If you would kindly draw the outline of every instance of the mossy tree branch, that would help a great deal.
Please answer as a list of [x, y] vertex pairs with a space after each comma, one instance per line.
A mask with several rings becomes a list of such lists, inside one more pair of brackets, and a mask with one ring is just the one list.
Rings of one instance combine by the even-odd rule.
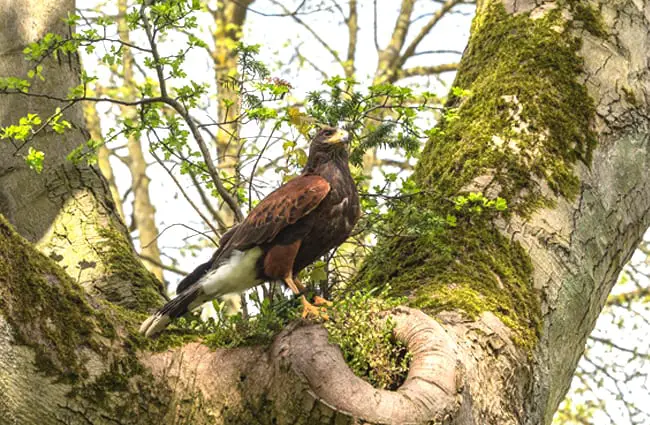
[[[547, 424], [564, 394], [587, 337], [614, 281], [650, 222], [648, 184], [634, 176], [648, 165], [648, 142], [642, 131], [648, 124], [648, 103], [639, 103], [637, 71], [645, 73], [648, 65], [638, 63], [629, 71], [625, 59], [606, 46], [633, 45], [635, 36], [648, 40], [648, 24], [633, 5], [571, 1], [547, 2], [540, 8], [534, 2], [482, 1], [473, 24], [471, 40], [460, 64], [455, 85], [466, 91], [451, 96], [448, 115], [425, 148], [412, 180], [422, 190], [431, 191], [395, 214], [394, 237], [382, 240], [361, 270], [357, 285], [367, 288], [390, 283], [397, 293], [409, 295], [413, 304], [432, 314], [459, 310], [472, 321], [482, 317], [488, 310], [512, 330], [515, 343], [546, 363], [531, 374], [528, 383], [539, 404], [527, 412]], [[451, 199], [476, 191], [491, 199], [506, 198], [509, 207], [505, 214], [459, 212]], [[458, 219], [453, 227], [438, 226], [413, 232], [407, 229], [425, 221], [438, 223], [450, 214]], [[624, 23], [614, 17], [622, 10], [633, 15], [634, 30], [623, 30]], [[638, 195], [632, 208], [632, 192]], [[632, 55], [641, 61], [640, 51]]]
[[[456, 343], [438, 322], [418, 311], [401, 308], [390, 313], [396, 325], [395, 334], [414, 354], [409, 376], [399, 392], [377, 390], [351, 372], [338, 349], [328, 343], [327, 332], [321, 326], [298, 322], [285, 329], [269, 348], [257, 347], [213, 351], [199, 343], [181, 344], [192, 338], [166, 336], [155, 342], [143, 338], [134, 331], [142, 316], [108, 304], [95, 302], [52, 261], [35, 250], [0, 215], [0, 296], [0, 321], [4, 324], [0, 333], [0, 360], [28, 355], [18, 348], [24, 344], [35, 353], [29, 364], [37, 377], [29, 380], [32, 384], [43, 378], [40, 390], [47, 395], [41, 402], [41, 423], [48, 424], [64, 417], [71, 423], [123, 423], [148, 424], [155, 422], [174, 423], [192, 418], [192, 423], [250, 424], [259, 415], [269, 415], [284, 423], [314, 424], [327, 423], [335, 416], [342, 423], [351, 423], [352, 417], [365, 419], [373, 423], [400, 423], [445, 418], [455, 410], [457, 386]], [[39, 418], [30, 404], [14, 402], [24, 388], [16, 383], [23, 375], [10, 367], [0, 378], [0, 384], [7, 388], [9, 418], [14, 420]], [[60, 398], [47, 392], [66, 393], [67, 403], [58, 405]], [[156, 351], [180, 342], [179, 346]], [[33, 311], [27, 306], [40, 306]]]

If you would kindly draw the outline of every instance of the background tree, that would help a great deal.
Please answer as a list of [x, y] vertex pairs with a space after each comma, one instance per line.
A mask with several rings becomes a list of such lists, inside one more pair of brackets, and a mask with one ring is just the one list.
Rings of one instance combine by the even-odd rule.
[[[647, 225], [647, 189], [639, 171], [647, 166], [647, 148], [642, 133], [647, 103], [634, 95], [644, 86], [642, 52], [633, 48], [645, 25], [640, 11], [629, 5], [602, 5], [602, 14], [584, 2], [548, 4], [543, 8], [490, 1], [482, 3], [449, 105], [440, 126], [429, 132], [430, 140], [413, 177], [402, 185], [399, 202], [391, 204], [379, 243], [354, 284], [366, 289], [392, 285], [392, 291], [408, 295], [410, 304], [438, 317], [442, 326], [409, 309], [395, 312], [396, 333], [414, 353], [408, 380], [398, 393], [376, 392], [351, 375], [334, 348], [326, 345], [323, 330], [315, 326], [291, 326], [275, 339], [269, 357], [263, 357], [264, 347], [210, 352], [195, 342], [154, 355], [149, 350], [183, 342], [169, 336], [153, 346], [133, 335], [133, 327], [142, 317], [114, 305], [87, 298], [52, 262], [38, 255], [5, 224], [1, 226], [4, 276], [2, 312], [7, 322], [0, 347], [9, 371], [2, 379], [8, 389], [7, 417], [29, 422], [42, 411], [59, 421], [101, 423], [108, 420], [149, 423], [154, 420], [237, 423], [276, 421], [282, 423], [349, 422], [350, 415], [379, 423], [395, 420], [421, 421], [453, 417], [455, 423], [548, 423], [568, 384], [585, 339], [614, 280]], [[142, 7], [132, 18], [148, 35], [151, 68], [158, 74], [158, 89], [144, 84], [143, 98], [132, 103], [147, 117], [140, 132], [164, 124], [167, 143], [183, 141], [185, 127], [201, 148], [208, 177], [230, 206], [233, 201], [210, 160], [203, 136], [188, 110], [197, 87], [181, 86], [168, 91], [165, 77], [178, 77], [175, 59], [158, 54], [154, 33], [191, 15], [182, 2]], [[28, 56], [38, 61], [99, 38], [90, 32], [70, 43], [51, 38], [29, 48]], [[4, 130], [5, 139], [30, 143], [43, 132], [33, 116]], [[34, 63], [29, 79], [2, 79], [6, 99], [23, 98], [27, 83], [43, 71]], [[632, 56], [611, 56], [604, 66], [588, 55], [614, 41]], [[43, 390], [38, 410], [15, 401], [30, 399], [24, 392], [37, 386]], [[82, 83], [63, 104], [70, 112], [87, 94]], [[618, 6], [638, 24], [633, 38], [615, 10]], [[38, 148], [27, 153], [27, 164], [38, 169], [42, 157]], [[48, 306], [38, 317], [24, 315], [24, 305]], [[56, 112], [47, 122], [54, 132], [66, 126]], [[219, 364], [219, 381], [197, 371]], [[258, 103], [246, 113], [257, 117], [270, 111]], [[584, 74], [589, 76], [593, 105], [581, 80]], [[142, 293], [133, 293], [131, 306], [142, 307]], [[33, 363], [53, 374], [27, 373]], [[270, 84], [261, 89], [278, 94], [280, 84]], [[623, 74], [628, 80], [624, 89], [614, 81]], [[175, 112], [159, 115], [152, 105]], [[47, 95], [54, 99], [66, 100], [64, 94]], [[30, 96], [44, 95], [32, 86]], [[408, 401], [425, 397], [417, 407]]]
[[637, 394], [642, 394], [647, 386], [649, 352], [647, 348], [649, 313], [648, 309], [647, 234], [645, 238], [619, 277], [619, 281], [609, 297], [593, 332], [589, 337], [583, 358], [579, 362], [567, 399], [563, 403], [556, 416], [556, 423], [563, 424], [608, 423], [626, 423], [641, 424], [647, 422], [650, 415], [646, 406], [637, 399]]

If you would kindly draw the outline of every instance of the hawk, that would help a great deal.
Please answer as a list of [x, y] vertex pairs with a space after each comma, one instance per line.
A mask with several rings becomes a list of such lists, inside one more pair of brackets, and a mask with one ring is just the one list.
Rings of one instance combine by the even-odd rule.
[[[229, 230], [221, 239], [220, 246], [209, 261], [199, 266], [181, 281], [177, 290], [178, 295], [142, 323], [140, 332], [147, 336], [152, 336], [166, 327], [172, 319], [178, 317], [208, 301], [232, 293], [241, 292], [266, 281], [283, 281], [301, 300], [303, 307], [303, 317], [320, 314], [318, 308], [307, 301], [303, 293], [304, 287], [296, 277], [300, 271], [317, 259], [346, 240], [360, 216], [359, 196], [349, 168], [348, 157], [349, 134], [341, 129], [326, 127], [321, 129], [311, 141], [308, 159], [301, 175], [289, 181], [270, 194], [251, 210], [243, 222]], [[320, 297], [314, 297], [314, 304], [320, 305], [328, 302]]]

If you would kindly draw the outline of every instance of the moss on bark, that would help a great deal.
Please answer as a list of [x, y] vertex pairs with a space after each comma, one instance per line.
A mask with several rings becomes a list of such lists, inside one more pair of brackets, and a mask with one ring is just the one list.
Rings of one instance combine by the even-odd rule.
[[66, 379], [73, 380], [85, 374], [84, 360], [80, 354], [82, 348], [99, 349], [101, 344], [98, 339], [102, 337], [111, 338], [116, 334], [110, 319], [103, 313], [95, 310], [81, 288], [52, 260], [39, 252], [13, 230], [9, 223], [0, 214], [0, 312], [14, 329], [17, 342], [32, 347], [36, 354], [36, 366], [47, 373], [57, 373]]
[[508, 15], [500, 1], [492, 1], [474, 20], [471, 39], [462, 61], [455, 85], [470, 92], [466, 98], [451, 97], [448, 106], [457, 109], [457, 118], [442, 122], [439, 130], [425, 148], [415, 174], [416, 181], [423, 187], [433, 188], [443, 196], [454, 196], [477, 176], [491, 174], [500, 196], [508, 200], [511, 212], [528, 214], [543, 205], [552, 206], [552, 199], [543, 193], [542, 181], [558, 196], [573, 197], [577, 192], [579, 182], [573, 171], [575, 161], [589, 162], [596, 143], [595, 133], [590, 126], [595, 113], [593, 102], [580, 78], [582, 73], [582, 59], [578, 56], [581, 40], [569, 33], [569, 26], [558, 9], [550, 11], [543, 17], [532, 19], [526, 14]]
[[[161, 284], [152, 273], [148, 271], [138, 259], [130, 243], [123, 234], [114, 229], [104, 228], [98, 232], [103, 239], [98, 245], [104, 252], [103, 257], [108, 268], [107, 272], [118, 285], [113, 285], [102, 288], [102, 295], [109, 301], [138, 312], [145, 312], [161, 306], [163, 300], [162, 293], [163, 289]], [[129, 285], [131, 296], [125, 297], [122, 293], [124, 284]]]
[[597, 37], [605, 38], [608, 34], [600, 11], [587, 1], [583, 0], [566, 0], [573, 18], [574, 22], [579, 22], [586, 31]]
[[[553, 207], [555, 197], [573, 198], [577, 193], [580, 184], [572, 169], [577, 160], [589, 164], [596, 139], [591, 125], [595, 112], [594, 104], [581, 81], [583, 60], [577, 55], [582, 41], [569, 30], [574, 26], [559, 7], [535, 18], [526, 13], [509, 15], [500, 0], [492, 0], [481, 8], [473, 23], [471, 39], [462, 60], [455, 85], [463, 90], [450, 97], [446, 116], [432, 133], [412, 178], [423, 194], [412, 199], [405, 214], [398, 213], [387, 231], [399, 235], [383, 238], [360, 270], [357, 286], [373, 287], [388, 284], [398, 293], [409, 295], [412, 304], [432, 313], [444, 310], [458, 310], [475, 319], [482, 311], [491, 311], [514, 331], [515, 341], [530, 349], [536, 344], [541, 319], [539, 301], [532, 285], [532, 267], [529, 256], [521, 246], [502, 235], [495, 222], [516, 215], [528, 216], [541, 207]], [[508, 211], [458, 211], [452, 200], [476, 186], [489, 198], [502, 197], [508, 202]], [[586, 26], [597, 32], [597, 13], [583, 2], [573, 1], [563, 5], [570, 12], [578, 11]], [[420, 215], [410, 222], [435, 223], [431, 226], [403, 232], [405, 215]], [[453, 215], [457, 223], [446, 218]]]
[[[166, 339], [154, 342], [139, 335], [136, 328], [145, 316], [105, 301], [94, 301], [51, 259], [41, 253], [14, 231], [11, 225], [0, 214], [0, 314], [10, 323], [17, 344], [23, 344], [34, 350], [36, 367], [42, 372], [72, 385], [68, 396], [72, 405], [82, 404], [84, 418], [111, 418], [137, 424], [147, 424], [155, 422], [168, 422], [171, 418], [190, 417], [198, 421], [189, 423], [209, 423], [212, 416], [198, 398], [200, 394], [189, 394], [182, 400], [173, 401], [175, 392], [165, 383], [155, 379], [138, 360], [137, 351], [141, 348], [162, 348]], [[103, 358], [109, 353], [110, 361], [106, 360], [107, 369], [95, 377], [90, 377], [85, 365], [90, 357]]]

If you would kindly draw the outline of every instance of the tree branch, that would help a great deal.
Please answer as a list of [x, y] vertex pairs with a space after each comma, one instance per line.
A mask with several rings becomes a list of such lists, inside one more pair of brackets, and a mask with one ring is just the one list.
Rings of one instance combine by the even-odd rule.
[[373, 39], [376, 50], [378, 53], [381, 51], [378, 40], [378, 26], [377, 5], [377, 0], [373, 0]]
[[[459, 408], [456, 399], [462, 377], [458, 372], [458, 346], [454, 340], [437, 321], [419, 311], [406, 308], [398, 308], [388, 314], [395, 324], [394, 335], [413, 355], [407, 381], [396, 391], [378, 390], [362, 379], [354, 375], [346, 363], [338, 347], [328, 342], [327, 332], [322, 326], [295, 322], [280, 333], [271, 346], [262, 352], [256, 347], [246, 349], [214, 351], [198, 343], [191, 343], [177, 349], [150, 355], [144, 358], [145, 364], [150, 367], [154, 376], [164, 377], [165, 381], [183, 393], [194, 387], [218, 399], [230, 391], [234, 380], [240, 380], [246, 391], [241, 391], [246, 403], [257, 404], [262, 397], [283, 406], [269, 406], [274, 413], [281, 407], [283, 419], [288, 423], [325, 423], [323, 417], [354, 418], [363, 422], [387, 424], [440, 423]], [[285, 402], [288, 395], [295, 397], [292, 403]], [[221, 379], [210, 379], [216, 374], [221, 374]], [[197, 369], [204, 372], [196, 375]]]
[[424, 76], [438, 74], [446, 72], [450, 72], [458, 70], [459, 63], [451, 63], [449, 64], [445, 64], [430, 66], [421, 66], [410, 68], [402, 69], [397, 72], [397, 79], [402, 79], [417, 76]]
[[414, 6], [415, 0], [403, 0], [401, 6], [400, 10], [389, 45], [385, 51], [392, 57], [396, 57], [401, 50], [404, 44], [410, 24], [410, 19]]
[[213, 163], [210, 152], [201, 134], [199, 129], [187, 110], [178, 100], [171, 98], [167, 95], [166, 82], [164, 77], [163, 68], [160, 64], [157, 48], [149, 20], [145, 12], [145, 6], [150, 3], [144, 2], [141, 8], [140, 13], [143, 22], [143, 26], [147, 35], [155, 61], [155, 66], [161, 93], [161, 97], [162, 101], [170, 106], [184, 119], [200, 149], [211, 177], [219, 194], [233, 212], [237, 222], [243, 221], [244, 217], [236, 201], [227, 190], [224, 186]]
[[349, 38], [348, 43], [347, 59], [344, 66], [346, 77], [352, 77], [355, 72], [355, 65], [354, 67], [357, 43], [358, 27], [358, 19], [357, 0], [350, 0], [349, 7], [349, 15], [347, 19], [348, 33]]
[[301, 19], [295, 14], [291, 14], [290, 12], [283, 4], [276, 0], [271, 0], [271, 4], [272, 3], [280, 7], [299, 24], [309, 32], [330, 54], [341, 67], [345, 70], [345, 63], [341, 59], [338, 53], [321, 37], [308, 25]]
[[463, 2], [463, 0], [446, 0], [442, 7], [436, 11], [428, 22], [424, 25], [399, 58], [394, 68], [402, 68], [408, 58], [414, 55], [416, 49], [423, 39], [429, 34], [432, 29], [446, 14], [449, 11], [458, 4]]
[[611, 295], [607, 298], [606, 305], [611, 306], [624, 306], [634, 301], [638, 301], [642, 299], [650, 296], [650, 287], [643, 287], [635, 290], [629, 291], [619, 294]]
[[202, 212], [196, 205], [185, 191], [183, 187], [170, 170], [166, 167], [161, 159], [152, 150], [151, 153], [152, 155], [162, 168], [166, 171], [177, 187], [183, 196], [201, 218], [208, 227], [213, 231], [215, 235], [220, 235], [220, 232], [213, 226], [211, 222]]
[[225, 222], [219, 211], [216, 210], [212, 205], [211, 201], [208, 197], [196, 176], [195, 172], [190, 169], [188, 173], [201, 199], [203, 204], [213, 218], [219, 226], [222, 235], [226, 230], [227, 232], [228, 227]]
[[155, 265], [161, 268], [180, 275], [185, 276], [190, 273], [183, 270], [177, 268], [173, 266], [164, 264], [160, 261], [158, 261], [153, 258], [143, 254], [139, 253], [138, 252], [138, 256], [142, 259]]

